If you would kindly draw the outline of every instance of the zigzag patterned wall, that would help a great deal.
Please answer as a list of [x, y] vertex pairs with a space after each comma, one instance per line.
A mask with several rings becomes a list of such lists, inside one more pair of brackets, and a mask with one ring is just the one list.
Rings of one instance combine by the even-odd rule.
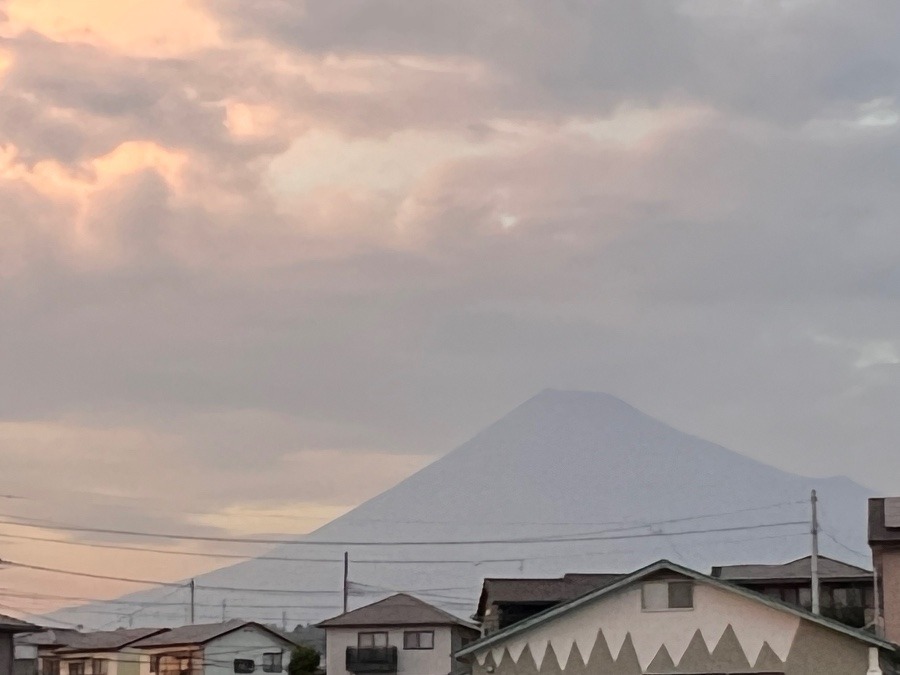
[[572, 660], [571, 656], [604, 658], [607, 652], [613, 664], [635, 661], [641, 672], [673, 664], [684, 672], [703, 672], [701, 665], [720, 661], [747, 669], [763, 663], [775, 666], [786, 661], [800, 623], [799, 617], [707, 584], [697, 584], [694, 594], [694, 610], [650, 612], [641, 610], [641, 592], [639, 587], [628, 589], [577, 609], [507, 640], [476, 655], [479, 664], [484, 665], [488, 657], [497, 667], [506, 660], [517, 665], [525, 652], [543, 674], [550, 664], [545, 654], [553, 653], [557, 670], [564, 670]]
[[730, 624], [712, 650], [698, 629], [676, 663], [665, 644], [661, 645], [649, 663], [642, 664], [630, 633], [626, 634], [623, 643], [614, 655], [602, 631], [598, 631], [593, 648], [586, 656], [582, 654], [577, 644], [573, 644], [566, 657], [556, 652], [551, 643], [547, 646], [539, 663], [527, 645], [514, 660], [509, 649], [503, 649], [498, 659], [494, 650], [487, 654], [482, 666], [493, 666], [497, 675], [551, 675], [555, 674], [582, 675], [586, 673], [614, 673], [618, 675], [637, 675], [645, 673], [660, 673], [745, 672], [755, 671], [762, 672], [784, 671], [785, 663], [765, 641], [754, 662], [749, 662]]

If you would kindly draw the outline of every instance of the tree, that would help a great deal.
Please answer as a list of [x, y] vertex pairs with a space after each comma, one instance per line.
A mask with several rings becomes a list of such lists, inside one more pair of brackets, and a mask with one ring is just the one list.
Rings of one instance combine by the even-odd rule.
[[289, 675], [311, 675], [317, 671], [320, 663], [320, 655], [316, 650], [310, 647], [301, 645], [295, 648], [292, 654], [288, 669]]

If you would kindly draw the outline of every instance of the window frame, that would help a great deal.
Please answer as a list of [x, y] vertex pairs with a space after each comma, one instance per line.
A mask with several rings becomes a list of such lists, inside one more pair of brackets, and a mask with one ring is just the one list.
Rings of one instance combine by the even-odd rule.
[[[403, 636], [403, 650], [427, 651], [434, 650], [434, 635], [435, 631], [433, 630], [414, 630], [404, 631]], [[421, 646], [421, 635], [430, 635], [430, 646]], [[415, 635], [416, 642], [416, 646], [409, 646], [409, 638], [413, 637]]]
[[[267, 652], [263, 653], [262, 667], [262, 671], [268, 673], [278, 673], [283, 671], [283, 651], [279, 651], [277, 652]], [[267, 657], [274, 657], [271, 664], [267, 664]]]
[[[233, 672], [242, 675], [250, 675], [256, 671], [256, 664], [254, 659], [242, 658], [234, 658], [232, 666]], [[244, 664], [249, 664], [239, 669], [239, 663]]]
[[68, 675], [75, 675], [72, 671], [72, 667], [75, 666], [77, 667], [76, 671], [77, 675], [86, 675], [86, 664], [84, 660], [71, 660], [67, 665], [67, 669]]
[[[695, 584], [693, 580], [677, 579], [662, 579], [660, 580], [648, 581], [641, 583], [641, 608], [642, 612], [685, 612], [694, 610], [694, 592]], [[672, 585], [682, 585], [690, 587], [690, 606], [672, 606], [673, 601], [672, 590]], [[665, 606], [653, 606], [647, 603], [648, 595], [647, 590], [651, 586], [665, 586]], [[658, 599], [662, 598], [661, 592]]]
[[[364, 649], [385, 648], [389, 646], [389, 633], [386, 631], [365, 631], [357, 633], [357, 649]], [[373, 636], [372, 645], [363, 645], [362, 640], [364, 636]], [[379, 645], [375, 644], [375, 636], [384, 636], [384, 645]]]
[[107, 675], [109, 671], [109, 660], [105, 658], [91, 658], [91, 671], [92, 675]]

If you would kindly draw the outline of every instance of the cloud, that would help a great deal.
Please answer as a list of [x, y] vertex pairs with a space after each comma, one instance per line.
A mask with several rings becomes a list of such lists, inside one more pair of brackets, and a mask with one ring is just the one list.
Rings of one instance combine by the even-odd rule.
[[[894, 4], [863, 13], [831, 4], [505, 2], [378, 3], [258, 0], [160, 4], [125, 22], [128, 3], [14, 3], [6, 2], [0, 49], [0, 359], [0, 424], [9, 483], [47, 503], [41, 515], [152, 528], [247, 531], [273, 510], [319, 518], [347, 507], [447, 450], [544, 386], [610, 390], [675, 425], [794, 471], [842, 473], [888, 490], [900, 389], [895, 367], [898, 233], [895, 224], [900, 128], [895, 122], [898, 67]], [[139, 476], [141, 504], [170, 510], [118, 509], [121, 476]], [[108, 497], [66, 510], [58, 497], [73, 483]], [[48, 457], [58, 469], [51, 478], [34, 456]], [[333, 467], [350, 466], [344, 485]]]

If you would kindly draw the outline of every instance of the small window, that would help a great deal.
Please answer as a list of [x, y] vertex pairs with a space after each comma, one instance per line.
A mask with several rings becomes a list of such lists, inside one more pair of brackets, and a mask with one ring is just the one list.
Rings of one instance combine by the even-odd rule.
[[233, 663], [233, 669], [235, 673], [247, 675], [253, 673], [255, 670], [255, 662], [251, 659], [235, 659]]
[[406, 631], [404, 634], [404, 650], [430, 650], [434, 648], [434, 631]]
[[363, 632], [358, 634], [358, 648], [371, 648], [388, 647], [388, 632]]
[[84, 662], [80, 661], [73, 661], [68, 664], [68, 671], [69, 675], [85, 675], [85, 666]]
[[186, 675], [191, 673], [192, 669], [192, 662], [190, 656], [184, 656], [178, 658], [179, 666], [179, 673], [182, 675]]
[[108, 661], [105, 659], [92, 659], [92, 671], [93, 675], [107, 675], [108, 671]]
[[693, 582], [670, 582], [668, 585], [669, 609], [689, 609], [693, 608]]
[[646, 611], [660, 611], [680, 609], [693, 609], [693, 582], [687, 581], [676, 581], [664, 582], [647, 582], [642, 585], [642, 609]]
[[282, 671], [282, 652], [275, 653], [263, 653], [263, 659], [262, 670], [267, 673], [278, 673]]
[[800, 606], [810, 611], [812, 604], [812, 597], [811, 588], [806, 587], [802, 587], [798, 589], [798, 594], [799, 602]]
[[42, 663], [42, 675], [60, 675], [60, 661], [57, 659], [44, 659]]

